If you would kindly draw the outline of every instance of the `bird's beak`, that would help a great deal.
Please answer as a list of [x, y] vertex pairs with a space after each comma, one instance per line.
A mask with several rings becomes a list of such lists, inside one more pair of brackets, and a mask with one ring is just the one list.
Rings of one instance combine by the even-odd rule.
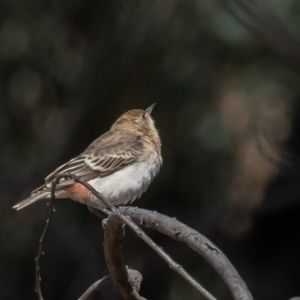
[[150, 106], [145, 110], [148, 115], [150, 115], [153, 109], [156, 104], [155, 102], [154, 104], [153, 104]]

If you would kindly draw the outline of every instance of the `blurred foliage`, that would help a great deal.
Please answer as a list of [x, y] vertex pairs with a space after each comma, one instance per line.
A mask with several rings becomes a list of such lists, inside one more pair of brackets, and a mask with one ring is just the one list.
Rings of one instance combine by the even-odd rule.
[[[47, 209], [42, 201], [17, 213], [10, 208], [44, 182], [43, 178], [60, 164], [83, 151], [93, 139], [105, 132], [120, 114], [132, 108], [145, 108], [152, 103], [157, 102], [153, 115], [162, 138], [164, 163], [161, 171], [147, 192], [136, 205], [161, 212], [179, 219], [206, 235], [224, 251], [245, 280], [256, 299], [287, 299], [300, 293], [299, 281], [300, 251], [299, 231], [300, 191], [298, 179], [300, 143], [299, 75], [289, 56], [288, 65], [276, 47], [254, 34], [214, 1], [147, 1], [125, 0], [97, 1], [93, 0], [39, 1], [1, 0], [0, 5], [0, 180], [0, 239], [0, 299], [34, 299], [34, 260]], [[102, 233], [101, 222], [88, 212], [85, 207], [69, 201], [57, 201], [54, 224], [48, 237], [42, 264], [42, 288], [46, 299], [77, 299], [90, 284], [107, 274], [102, 251]], [[144, 274], [141, 294], [149, 299], [200, 299], [195, 291], [179, 278], [149, 249], [127, 230], [125, 255], [126, 263]], [[153, 233], [153, 237], [219, 299], [230, 299], [229, 292], [212, 269], [199, 257], [183, 246]], [[300, 2], [295, 0], [284, 1], [270, 0], [270, 6], [294, 38], [300, 33]], [[98, 299], [121, 299], [116, 293], [106, 293]], [[283, 155], [284, 146], [289, 155]]]

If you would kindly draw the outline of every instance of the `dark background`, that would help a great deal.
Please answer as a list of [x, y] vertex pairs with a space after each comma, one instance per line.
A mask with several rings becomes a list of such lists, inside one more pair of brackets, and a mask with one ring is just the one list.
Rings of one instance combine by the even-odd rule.
[[[300, 296], [300, 239], [299, 234], [300, 194], [299, 181], [300, 121], [299, 98], [300, 47], [297, 38], [300, 32], [300, 2], [291, 0], [248, 1], [238, 0], [200, 1], [156, 0], [147, 1], [91, 0], [41, 1], [1, 0], [0, 5], [0, 231], [0, 299], [37, 299], [34, 293], [35, 259], [39, 239], [47, 216], [47, 205], [42, 201], [18, 212], [11, 210], [13, 205], [29, 195], [53, 169], [83, 151], [93, 140], [106, 131], [123, 112], [135, 108], [146, 108], [156, 101], [153, 115], [162, 140], [163, 167], [147, 192], [135, 205], [175, 217], [205, 235], [224, 251], [247, 284], [255, 299], [287, 300], [293, 296]], [[57, 202], [53, 225], [47, 238], [42, 263], [42, 289], [45, 299], [76, 299], [95, 281], [107, 274], [103, 255], [101, 222], [82, 205], [66, 200]], [[199, 295], [127, 228], [124, 256], [127, 265], [140, 271], [144, 277], [141, 294], [148, 299], [201, 299]], [[231, 299], [229, 292], [216, 274], [203, 259], [186, 247], [156, 233], [149, 232], [154, 239], [219, 299]], [[121, 299], [116, 292], [102, 294], [98, 299]]]

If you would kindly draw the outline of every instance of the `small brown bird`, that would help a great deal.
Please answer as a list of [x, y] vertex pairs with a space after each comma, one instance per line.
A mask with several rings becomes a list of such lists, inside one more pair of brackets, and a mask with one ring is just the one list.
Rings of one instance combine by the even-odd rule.
[[[13, 208], [19, 210], [41, 199], [49, 199], [51, 196], [51, 181], [58, 174], [67, 172], [73, 174], [86, 181], [115, 206], [122, 205], [133, 201], [141, 196], [145, 192], [152, 180], [157, 174], [162, 164], [161, 151], [161, 142], [153, 121], [150, 115], [155, 104], [144, 110], [131, 110], [125, 113], [114, 123], [109, 131], [98, 138], [81, 154], [58, 168], [45, 179], [45, 184], [32, 192], [30, 197], [15, 205]], [[82, 185], [71, 180], [63, 180], [57, 185], [55, 194], [57, 198], [70, 198], [80, 203], [104, 207], [106, 206], [86, 188]]]

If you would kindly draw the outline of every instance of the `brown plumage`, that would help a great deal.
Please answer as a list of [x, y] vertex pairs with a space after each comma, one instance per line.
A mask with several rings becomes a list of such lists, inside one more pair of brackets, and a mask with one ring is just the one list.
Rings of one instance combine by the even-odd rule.
[[[98, 138], [81, 154], [58, 168], [46, 177], [44, 185], [33, 191], [30, 197], [12, 207], [18, 210], [28, 205], [41, 199], [49, 199], [51, 191], [51, 182], [56, 175], [65, 172], [71, 173], [85, 180], [90, 184], [108, 200], [115, 205], [123, 205], [134, 200], [142, 194], [147, 188], [154, 177], [158, 172], [162, 163], [160, 138], [150, 115], [154, 105], [145, 110], [131, 110], [125, 113], [114, 123], [109, 131]], [[105, 206], [83, 186], [70, 180], [62, 180], [56, 188], [56, 198], [68, 198], [83, 203], [92, 205]]]

